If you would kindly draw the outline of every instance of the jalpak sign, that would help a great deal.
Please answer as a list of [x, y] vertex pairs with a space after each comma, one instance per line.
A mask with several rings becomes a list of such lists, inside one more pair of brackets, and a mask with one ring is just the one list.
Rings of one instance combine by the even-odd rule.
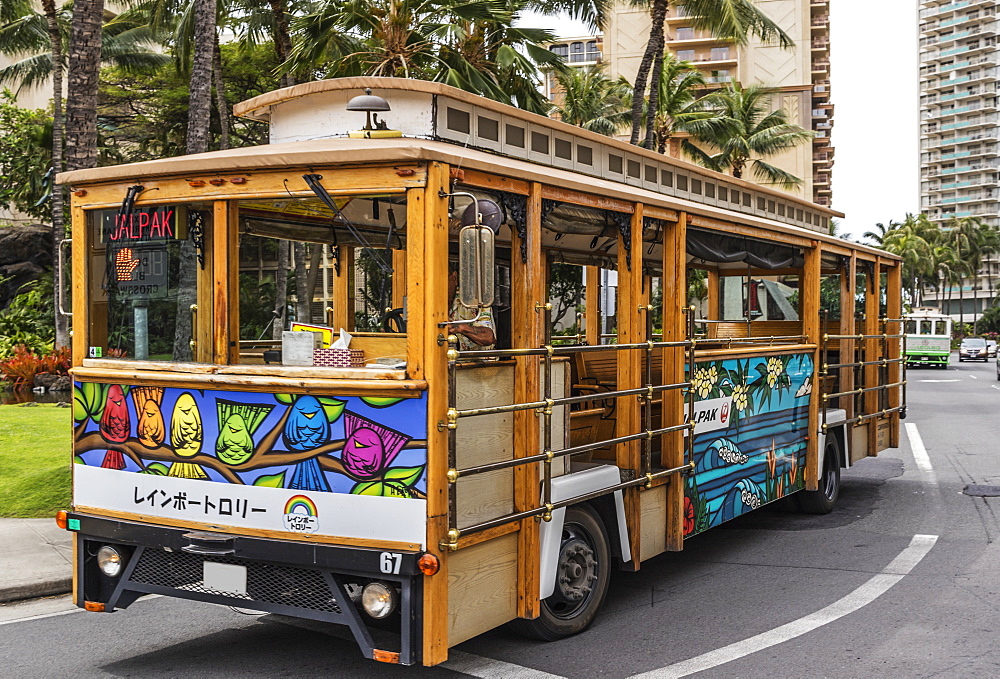
[[[726, 397], [696, 401], [694, 411], [695, 434], [727, 428], [731, 421], [732, 409], [732, 397]], [[689, 413], [685, 410], [685, 423], [690, 421]]]
[[187, 237], [186, 223], [181, 217], [181, 210], [175, 206], [151, 206], [137, 208], [126, 214], [109, 211], [104, 212], [101, 227], [101, 242], [106, 243], [143, 243], [182, 240]]

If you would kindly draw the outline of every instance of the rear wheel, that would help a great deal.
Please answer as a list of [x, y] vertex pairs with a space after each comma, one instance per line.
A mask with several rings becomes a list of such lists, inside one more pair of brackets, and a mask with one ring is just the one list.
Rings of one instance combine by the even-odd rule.
[[555, 589], [552, 595], [541, 601], [539, 617], [533, 620], [520, 619], [512, 622], [511, 626], [518, 634], [547, 641], [553, 641], [582, 632], [594, 621], [607, 593], [610, 575], [610, 553], [606, 532], [600, 519], [590, 507], [582, 504], [567, 508], [563, 529], [557, 568]]
[[829, 434], [826, 439], [822, 472], [820, 476], [818, 491], [802, 491], [798, 494], [800, 511], [813, 514], [828, 514], [833, 510], [839, 496], [840, 482], [840, 449], [836, 438]]

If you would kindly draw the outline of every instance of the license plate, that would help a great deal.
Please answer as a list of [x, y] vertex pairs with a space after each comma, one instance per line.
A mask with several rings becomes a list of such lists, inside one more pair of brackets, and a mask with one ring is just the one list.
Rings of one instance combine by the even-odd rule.
[[203, 584], [205, 588], [221, 592], [243, 595], [247, 595], [247, 566], [217, 563], [206, 561], [203, 565]]

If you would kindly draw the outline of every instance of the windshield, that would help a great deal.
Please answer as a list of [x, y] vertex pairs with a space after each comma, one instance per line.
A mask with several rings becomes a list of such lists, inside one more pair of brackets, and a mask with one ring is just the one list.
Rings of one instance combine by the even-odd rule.
[[963, 346], [970, 347], [986, 347], [986, 341], [981, 338], [969, 338], [962, 341]]

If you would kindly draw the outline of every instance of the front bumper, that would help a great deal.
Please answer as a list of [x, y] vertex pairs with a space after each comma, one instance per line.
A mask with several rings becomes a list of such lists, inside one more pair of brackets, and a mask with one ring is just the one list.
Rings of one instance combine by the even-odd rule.
[[[344, 625], [349, 629], [365, 657], [409, 665], [420, 661], [420, 606], [423, 576], [416, 565], [420, 552], [386, 552], [382, 550], [214, 533], [208, 533], [74, 513], [67, 517], [76, 534], [76, 605], [94, 610], [99, 603], [107, 612], [125, 608], [146, 593], [232, 606]], [[376, 579], [395, 585], [399, 591], [398, 612], [375, 625], [349, 597], [347, 586], [366, 583]], [[216, 591], [204, 585], [204, 562], [246, 567], [246, 593]], [[95, 556], [101, 545], [119, 546], [124, 558], [123, 571], [112, 579], [98, 569]]]

